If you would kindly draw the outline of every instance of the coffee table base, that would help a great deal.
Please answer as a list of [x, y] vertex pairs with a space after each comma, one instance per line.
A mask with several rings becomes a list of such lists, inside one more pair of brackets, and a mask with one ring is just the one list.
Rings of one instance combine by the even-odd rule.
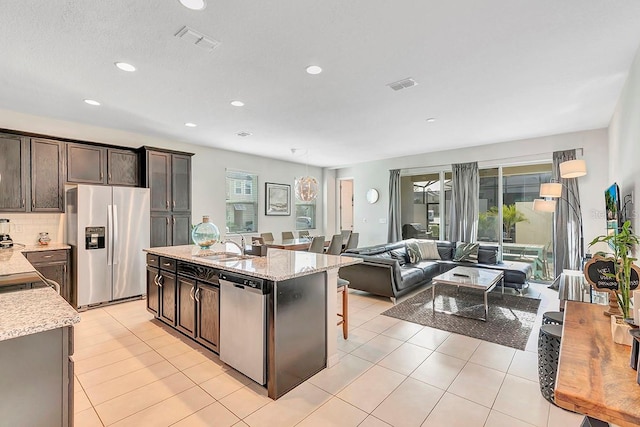
[[[488, 319], [488, 293], [492, 291], [496, 287], [497, 283], [495, 283], [491, 286], [483, 291], [483, 297], [485, 318], [480, 318], [465, 316], [460, 315], [454, 312], [441, 311], [435, 309], [435, 291], [436, 285], [440, 282], [434, 281], [432, 285], [432, 307], [434, 314], [437, 312], [454, 315], [458, 315], [464, 317], [476, 320], [487, 321]], [[500, 278], [501, 288], [501, 294], [504, 295], [504, 277]], [[441, 283], [451, 286], [457, 286], [458, 288], [462, 285], [453, 285], [449, 283]]]

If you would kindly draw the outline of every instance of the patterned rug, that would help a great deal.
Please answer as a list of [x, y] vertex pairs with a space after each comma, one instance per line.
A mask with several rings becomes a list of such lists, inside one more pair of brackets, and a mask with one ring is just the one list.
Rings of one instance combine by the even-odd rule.
[[[482, 291], [466, 288], [460, 288], [458, 292], [454, 286], [438, 285], [436, 289], [436, 313], [432, 309], [431, 297], [432, 293], [430, 288], [396, 305], [382, 314], [388, 316], [451, 332], [476, 338], [514, 348], [524, 350], [536, 318], [540, 300], [526, 297], [510, 295], [501, 295], [500, 291], [494, 291], [488, 294], [489, 311], [488, 320], [485, 322], [477, 319], [484, 317], [483, 295]], [[457, 314], [442, 313], [444, 311]]]

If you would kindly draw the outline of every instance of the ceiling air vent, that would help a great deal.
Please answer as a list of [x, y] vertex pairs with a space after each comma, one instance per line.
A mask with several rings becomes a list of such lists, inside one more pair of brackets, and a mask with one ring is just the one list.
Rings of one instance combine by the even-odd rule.
[[402, 80], [395, 82], [387, 84], [387, 86], [396, 91], [414, 86], [418, 84], [414, 79], [410, 78], [407, 78]]
[[214, 39], [203, 34], [202, 33], [187, 26], [183, 26], [175, 35], [175, 36], [195, 45], [209, 52], [213, 51], [216, 47], [220, 45], [220, 42]]
[[244, 131], [241, 131], [235, 134], [238, 136], [241, 137], [247, 137], [252, 135], [252, 133]]

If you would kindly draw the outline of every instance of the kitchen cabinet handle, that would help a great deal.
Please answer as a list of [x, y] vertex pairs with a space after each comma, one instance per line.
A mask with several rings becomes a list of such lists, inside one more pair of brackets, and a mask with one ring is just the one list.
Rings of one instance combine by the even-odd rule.
[[108, 181], [111, 182], [112, 180], [112, 175], [110, 172], [108, 175]]
[[194, 299], [195, 301], [194, 294], [195, 287], [192, 287], [190, 291], [190, 297], [193, 301]]
[[162, 264], [165, 266], [170, 267], [171, 265], [171, 263], [167, 262]]
[[35, 209], [36, 204], [35, 197], [33, 197], [32, 202], [32, 209]]
[[158, 281], [158, 274], [156, 274], [153, 280], [155, 285], [158, 286], [159, 286]]
[[24, 208], [25, 206], [25, 200], [23, 197], [21, 200], [21, 207]]
[[159, 287], [163, 287], [163, 282], [162, 284], [164, 277], [160, 275], [159, 277], [158, 275], [158, 278], [157, 283]]
[[168, 210], [169, 206], [169, 202], [170, 201], [166, 200], [166, 207]]
[[195, 299], [196, 302], [200, 303], [200, 299], [199, 296], [201, 288], [198, 288], [195, 293], [194, 295]]
[[169, 219], [170, 218], [166, 217], [166, 224], [169, 225]]
[[44, 255], [43, 258], [51, 258], [54, 256], [52, 255]]
[[172, 205], [174, 209], [176, 205], [176, 204], [175, 200], [173, 200]]
[[100, 180], [103, 180], [103, 172], [100, 172]]
[[174, 216], [172, 219], [172, 222], [175, 226], [176, 221]]

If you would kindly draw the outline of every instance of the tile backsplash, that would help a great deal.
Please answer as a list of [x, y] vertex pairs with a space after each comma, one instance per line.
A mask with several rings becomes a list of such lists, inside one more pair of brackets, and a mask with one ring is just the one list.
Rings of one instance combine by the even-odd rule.
[[40, 232], [48, 232], [52, 243], [65, 243], [65, 214], [59, 213], [38, 213], [20, 214], [0, 213], [0, 218], [7, 218], [10, 222], [10, 236], [14, 242], [20, 243], [28, 245], [37, 244]]

